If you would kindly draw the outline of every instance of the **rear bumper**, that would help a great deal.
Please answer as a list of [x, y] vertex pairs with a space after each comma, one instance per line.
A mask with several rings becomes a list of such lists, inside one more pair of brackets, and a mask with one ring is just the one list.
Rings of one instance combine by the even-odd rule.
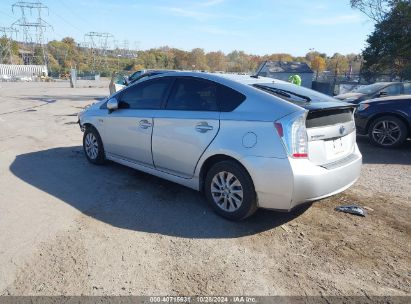
[[268, 209], [283, 210], [288, 211], [301, 204], [330, 196], [343, 191], [351, 186], [357, 180], [360, 175], [362, 160], [362, 156], [356, 145], [353, 155], [352, 153], [347, 160], [332, 164], [326, 168], [314, 164], [308, 160], [298, 159], [286, 159], [264, 158], [252, 157], [243, 159], [243, 163], [246, 168], [252, 168], [249, 172], [253, 180], [257, 195], [259, 207]]
[[294, 189], [291, 204], [291, 208], [303, 203], [320, 199], [339, 193], [350, 187], [359, 178], [362, 164], [362, 156], [356, 145], [353, 155], [349, 155], [348, 162], [339, 164], [331, 165], [327, 168], [315, 165], [307, 160], [305, 164], [300, 163], [299, 160], [289, 160], [293, 171], [294, 179]]

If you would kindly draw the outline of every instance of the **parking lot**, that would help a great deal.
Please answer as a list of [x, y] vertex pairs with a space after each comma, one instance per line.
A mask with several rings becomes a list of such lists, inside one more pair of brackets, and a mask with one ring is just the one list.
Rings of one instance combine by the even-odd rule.
[[[0, 83], [0, 295], [150, 295], [154, 294], [197, 295], [201, 294], [226, 295], [241, 294], [268, 295], [406, 295], [411, 293], [411, 142], [396, 150], [386, 150], [370, 146], [366, 138], [357, 138], [364, 160], [361, 177], [355, 185], [343, 193], [287, 213], [261, 210], [245, 221], [236, 223], [225, 220], [214, 214], [201, 194], [183, 187], [113, 163], [102, 166], [94, 166], [87, 162], [82, 150], [82, 135], [76, 122], [80, 109], [108, 94], [108, 83], [71, 89], [68, 82], [50, 83]], [[334, 211], [335, 206], [352, 203], [365, 207], [369, 214], [364, 218]]]

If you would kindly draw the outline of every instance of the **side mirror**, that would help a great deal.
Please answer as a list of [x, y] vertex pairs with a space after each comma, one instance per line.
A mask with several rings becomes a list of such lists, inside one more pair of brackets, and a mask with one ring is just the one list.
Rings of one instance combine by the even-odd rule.
[[118, 104], [119, 106], [117, 99], [115, 98], [110, 98], [107, 102], [107, 108], [110, 112], [114, 111], [118, 109]]
[[381, 91], [379, 94], [380, 97], [384, 96], [388, 96], [388, 93], [385, 91]]

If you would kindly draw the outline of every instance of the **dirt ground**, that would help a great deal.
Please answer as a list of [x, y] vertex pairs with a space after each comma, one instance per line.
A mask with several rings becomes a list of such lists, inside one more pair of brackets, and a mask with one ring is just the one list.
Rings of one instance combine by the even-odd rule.
[[[365, 138], [358, 138], [364, 161], [361, 177], [353, 187], [341, 194], [289, 213], [260, 210], [252, 218], [240, 223], [229, 222], [215, 215], [199, 192], [111, 163], [105, 166], [93, 166], [86, 161], [81, 148], [82, 135], [76, 122], [76, 114], [84, 106], [106, 95], [108, 91], [106, 82], [99, 87], [70, 89], [67, 82], [55, 83], [0, 83], [0, 295], [272, 295], [411, 295], [411, 181], [411, 143], [398, 150], [384, 150], [370, 146]], [[333, 211], [337, 205], [355, 203], [367, 207], [368, 216], [364, 218]]]

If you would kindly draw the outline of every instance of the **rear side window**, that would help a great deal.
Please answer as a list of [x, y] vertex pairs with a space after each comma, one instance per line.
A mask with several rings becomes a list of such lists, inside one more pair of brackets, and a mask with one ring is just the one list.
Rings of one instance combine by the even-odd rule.
[[168, 78], [161, 78], [143, 82], [135, 85], [124, 90], [119, 99], [120, 103], [120, 108], [139, 109], [159, 109], [161, 105], [163, 99], [172, 80]]
[[177, 78], [171, 94], [165, 109], [172, 110], [199, 111], [223, 111], [225, 112], [234, 110], [239, 104], [244, 101], [245, 96], [238, 92], [227, 87], [211, 81], [190, 77], [180, 77], [182, 78]]
[[246, 96], [232, 89], [222, 85], [219, 85], [218, 94], [218, 99], [219, 103], [220, 111], [225, 112], [230, 112], [232, 111], [240, 105], [246, 98]]

